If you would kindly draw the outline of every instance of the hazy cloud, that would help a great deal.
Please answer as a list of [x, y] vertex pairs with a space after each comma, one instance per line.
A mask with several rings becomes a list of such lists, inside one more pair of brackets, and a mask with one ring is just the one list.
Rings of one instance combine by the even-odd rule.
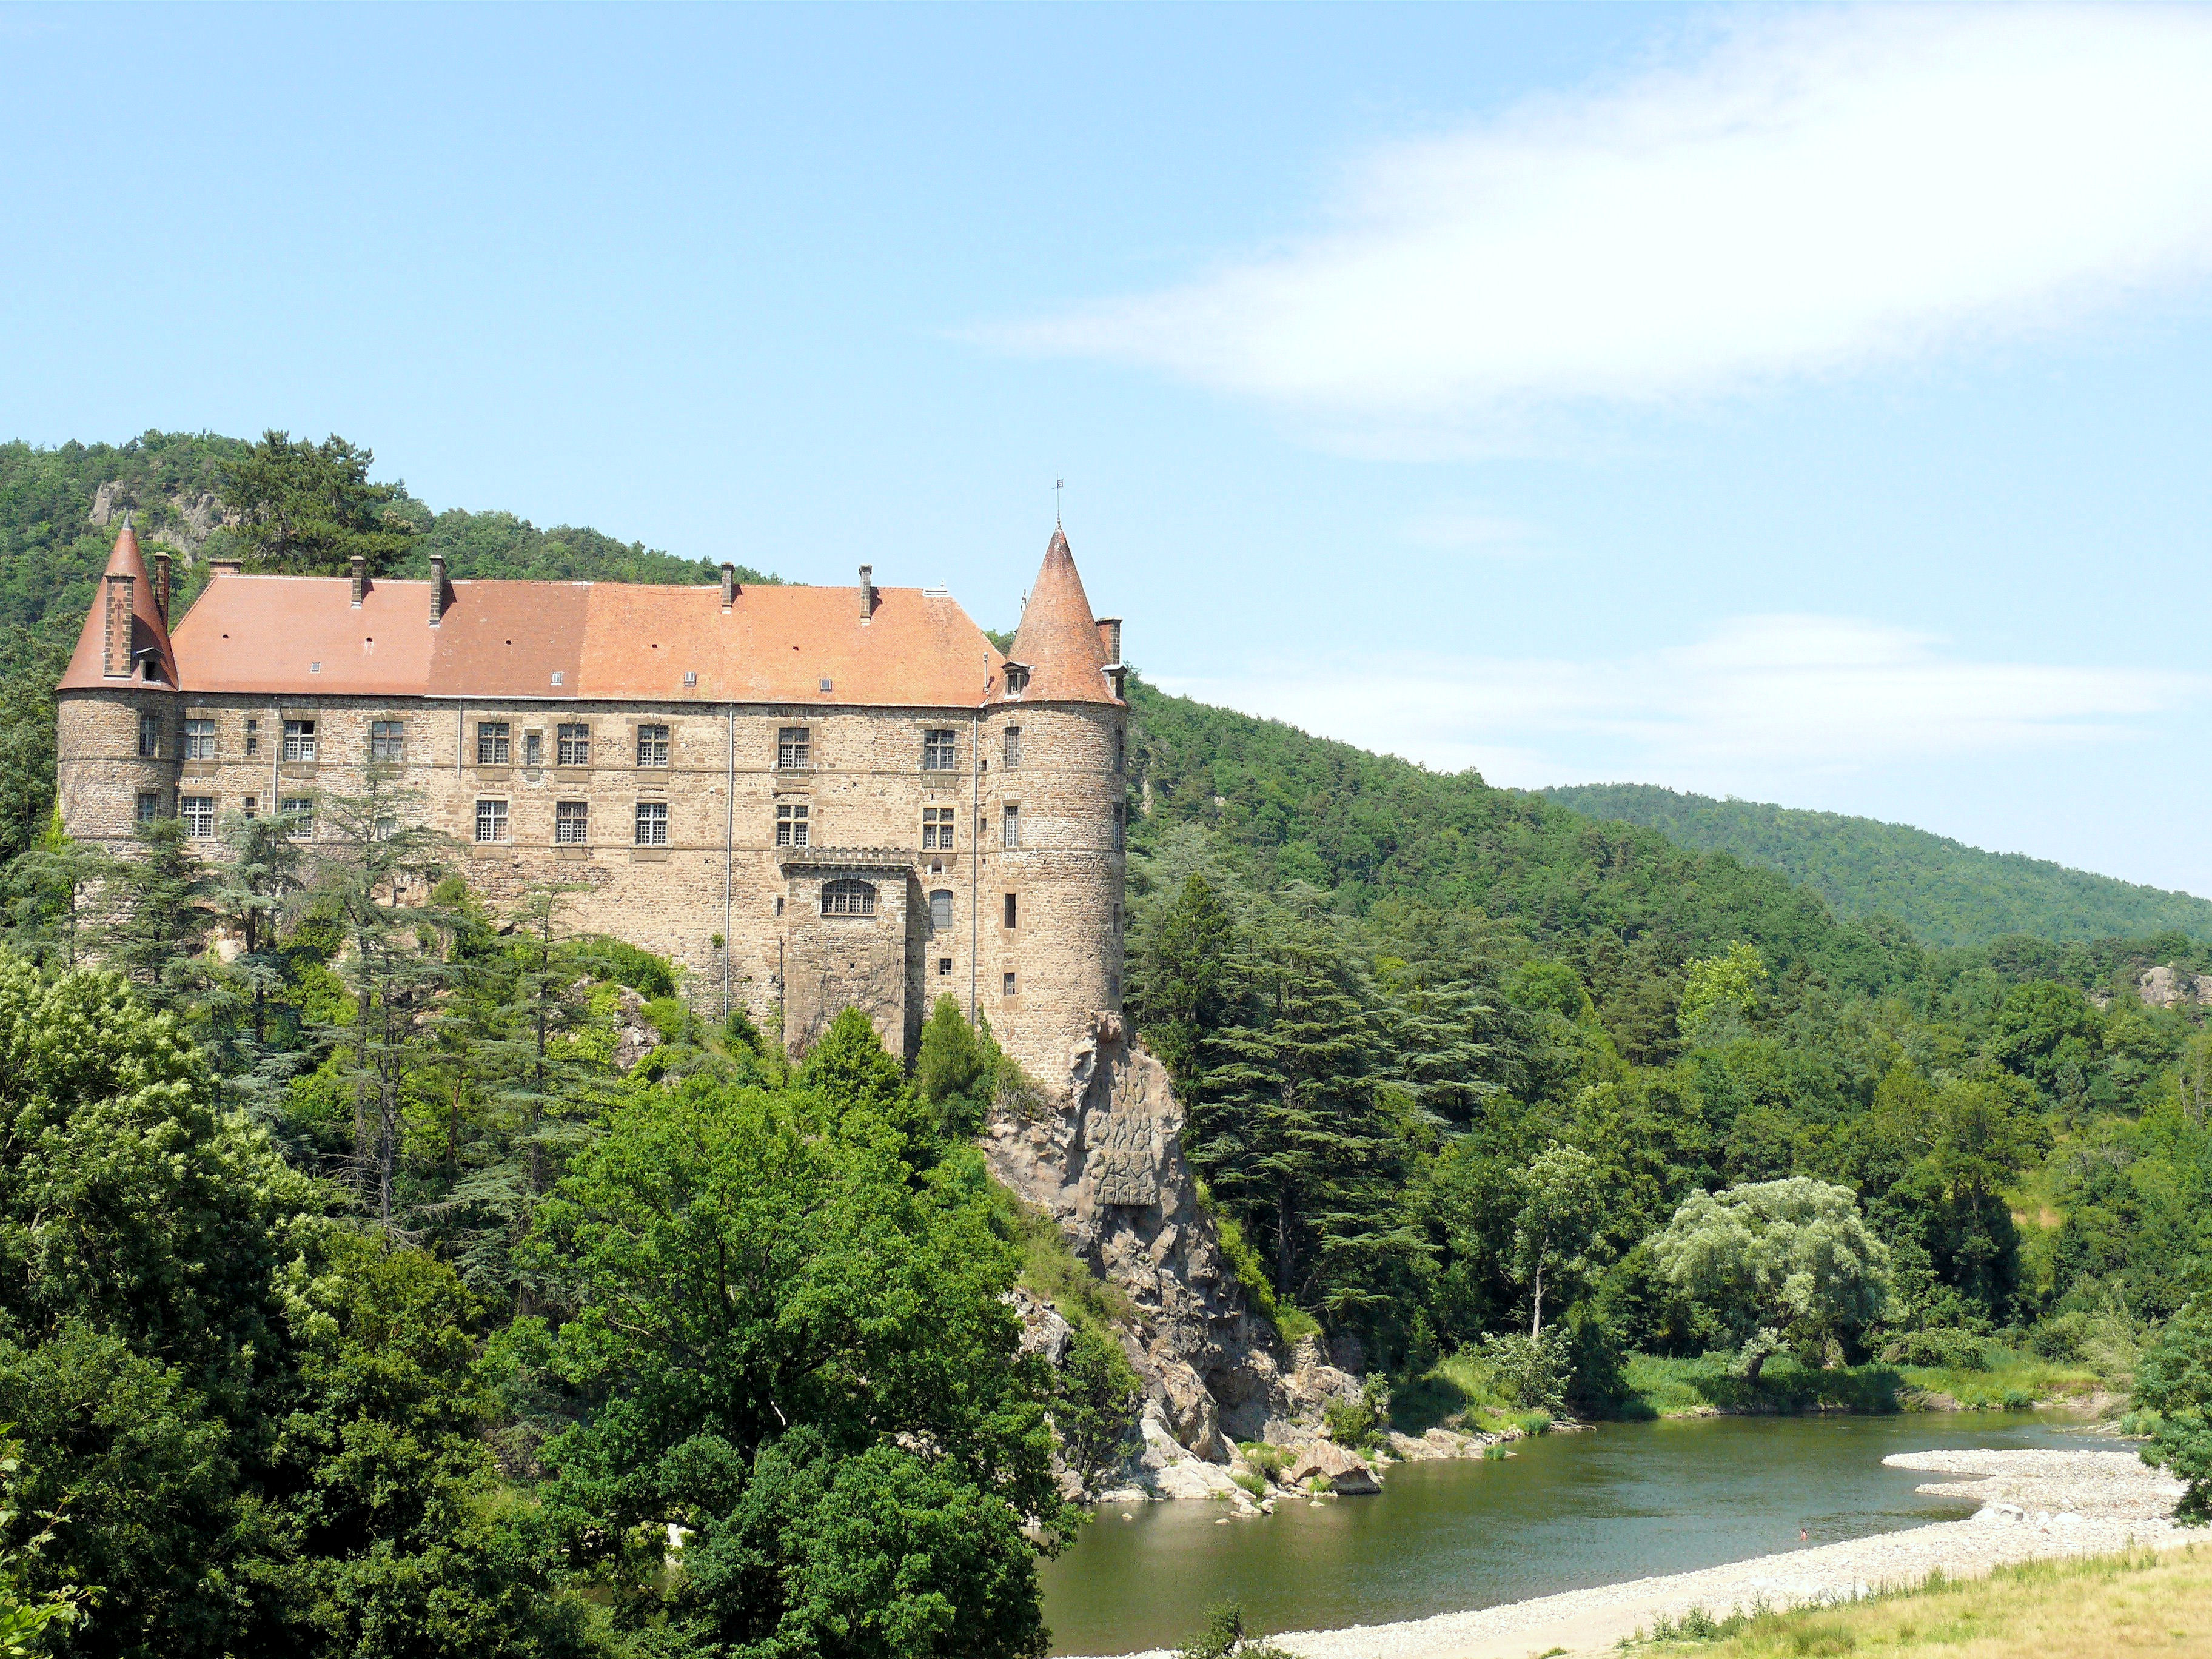
[[1610, 87], [1534, 100], [1446, 137], [1383, 147], [1356, 167], [1328, 228], [1176, 289], [991, 331], [1014, 349], [1141, 362], [1342, 426], [1366, 422], [1414, 442], [1423, 424], [1512, 423], [1549, 404], [1644, 403], [1910, 357], [1962, 342], [2057, 326], [2141, 294], [2194, 283], [2212, 267], [2212, 12], [2203, 9], [2005, 8], [1820, 10], [1747, 16], [1678, 62]]
[[1170, 688], [1453, 770], [1476, 764], [1494, 781], [1520, 785], [1577, 781], [1609, 765], [1606, 775], [1698, 781], [1711, 787], [1786, 773], [1828, 772], [2132, 738], [2143, 720], [2193, 703], [2209, 689], [2205, 677], [2158, 672], [1980, 660], [1956, 654], [1934, 636], [1847, 618], [1793, 615], [1731, 618], [1694, 643], [1629, 656], [1589, 659], [1395, 658], [1377, 672], [1345, 662], [1166, 683]]

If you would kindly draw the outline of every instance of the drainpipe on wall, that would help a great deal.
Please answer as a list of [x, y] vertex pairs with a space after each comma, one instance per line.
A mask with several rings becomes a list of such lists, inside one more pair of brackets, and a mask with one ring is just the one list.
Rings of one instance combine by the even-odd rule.
[[[728, 727], [727, 769], [726, 789], [725, 893], [722, 960], [722, 1018], [726, 1027], [731, 1008], [730, 958], [733, 948], [732, 928], [735, 704], [730, 704], [727, 710]], [[729, 577], [730, 566], [724, 565], [726, 586]]]

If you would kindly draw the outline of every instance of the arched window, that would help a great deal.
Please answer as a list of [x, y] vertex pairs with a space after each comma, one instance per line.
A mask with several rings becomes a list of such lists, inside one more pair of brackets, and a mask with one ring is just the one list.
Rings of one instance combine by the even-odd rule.
[[822, 890], [822, 914], [825, 915], [872, 916], [876, 912], [877, 890], [872, 884], [854, 879], [842, 878], [825, 883]]

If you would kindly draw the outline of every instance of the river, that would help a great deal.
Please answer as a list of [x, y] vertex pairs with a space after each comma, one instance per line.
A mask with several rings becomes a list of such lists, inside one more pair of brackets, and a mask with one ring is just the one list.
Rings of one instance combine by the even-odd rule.
[[2112, 1446], [2112, 1441], [2082, 1434], [2080, 1419], [2018, 1413], [1682, 1419], [1601, 1425], [1516, 1443], [1512, 1458], [1393, 1464], [1379, 1496], [1280, 1504], [1274, 1516], [1217, 1525], [1221, 1506], [1197, 1500], [1103, 1506], [1070, 1551], [1041, 1568], [1046, 1613], [1056, 1654], [1115, 1655], [1179, 1644], [1208, 1606], [1234, 1595], [1261, 1628], [1277, 1632], [1407, 1620], [1652, 1575], [1692, 1570], [1798, 1547], [1801, 1527], [1819, 1544], [1965, 1516], [1973, 1506], [1914, 1492], [1930, 1476], [1881, 1467], [1884, 1455], [1915, 1449]]

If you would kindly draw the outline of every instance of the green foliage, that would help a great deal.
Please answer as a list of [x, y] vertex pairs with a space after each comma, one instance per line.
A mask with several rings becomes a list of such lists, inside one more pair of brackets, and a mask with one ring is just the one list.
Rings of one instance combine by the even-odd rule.
[[1654, 1244], [1655, 1261], [1675, 1288], [1700, 1306], [1743, 1347], [1747, 1376], [1755, 1381], [1767, 1356], [1785, 1341], [1817, 1340], [1856, 1332], [1881, 1316], [1887, 1293], [1890, 1252], [1868, 1231], [1850, 1190], [1804, 1176], [1695, 1194], [1677, 1212]]
[[1844, 919], [1893, 916], [1933, 945], [1974, 945], [2018, 934], [2060, 941], [2146, 936], [2172, 928], [2198, 939], [2212, 939], [2212, 903], [2190, 895], [2136, 885], [2016, 854], [1987, 853], [1922, 830], [1860, 817], [1699, 796], [1643, 785], [1592, 785], [1545, 789], [1545, 798], [1595, 818], [1623, 822], [1662, 833], [1679, 845], [1707, 852], [1725, 852], [1808, 887]]
[[1201, 1626], [1188, 1643], [1176, 1650], [1176, 1659], [1291, 1659], [1287, 1651], [1267, 1641], [1263, 1632], [1248, 1626], [1241, 1601], [1231, 1599], [1208, 1610]]
[[1377, 1442], [1380, 1419], [1365, 1400], [1330, 1399], [1324, 1402], [1322, 1412], [1324, 1427], [1328, 1437], [1337, 1444], [1354, 1450], [1364, 1449]]
[[1089, 1486], [1120, 1464], [1143, 1391], [1114, 1334], [1087, 1323], [1078, 1326], [1058, 1370], [1050, 1417], [1065, 1463]]
[[292, 574], [336, 575], [347, 574], [352, 558], [363, 558], [370, 575], [383, 574], [398, 562], [417, 528], [397, 506], [404, 493], [399, 486], [369, 483], [373, 453], [332, 434], [319, 445], [271, 429], [228, 464], [220, 493], [237, 515], [236, 542], [255, 568]]
[[1967, 1331], [1936, 1328], [1909, 1332], [1885, 1348], [1883, 1358], [1915, 1367], [1965, 1371], [1984, 1371], [1990, 1368], [1990, 1347], [1984, 1340]]
[[2185, 1524], [2202, 1525], [2212, 1519], [2212, 1307], [2193, 1302], [2172, 1318], [2144, 1355], [2136, 1374], [2134, 1399], [2136, 1408], [2157, 1414], [2142, 1455], [2145, 1462], [2168, 1469], [2185, 1484], [2177, 1515]]
[[1684, 986], [1676, 1023], [1683, 1036], [1693, 1041], [1704, 1036], [1715, 1023], [1748, 1018], [1754, 1012], [1767, 978], [1765, 966], [1755, 945], [1735, 940], [1723, 956], [1694, 960], [1686, 964]]

